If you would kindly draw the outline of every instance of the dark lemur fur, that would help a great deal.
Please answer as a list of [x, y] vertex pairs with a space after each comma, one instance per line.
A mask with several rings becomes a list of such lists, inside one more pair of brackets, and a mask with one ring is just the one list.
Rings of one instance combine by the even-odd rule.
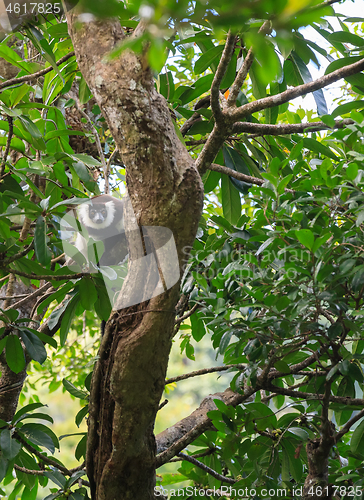
[[[128, 246], [123, 224], [124, 201], [120, 200], [108, 195], [101, 195], [91, 199], [90, 201], [82, 204], [78, 207], [78, 214], [79, 220], [82, 225], [87, 231], [89, 236], [96, 241], [102, 241], [104, 245], [104, 252], [97, 263], [100, 266], [108, 266], [121, 264], [127, 256], [128, 252]], [[80, 232], [76, 240], [75, 245], [87, 260], [87, 242]], [[106, 322], [103, 320], [101, 324], [101, 334], [104, 334]]]
[[[78, 214], [79, 220], [82, 225], [87, 231], [89, 236], [96, 241], [103, 241], [105, 249], [103, 254], [97, 264], [103, 266], [117, 265], [122, 263], [127, 255], [128, 251], [127, 242], [124, 227], [123, 213], [124, 207], [124, 201], [112, 197], [108, 195], [101, 195], [91, 199], [90, 201], [82, 204], [78, 207]], [[79, 251], [87, 256], [87, 242], [79, 232], [75, 244]]]

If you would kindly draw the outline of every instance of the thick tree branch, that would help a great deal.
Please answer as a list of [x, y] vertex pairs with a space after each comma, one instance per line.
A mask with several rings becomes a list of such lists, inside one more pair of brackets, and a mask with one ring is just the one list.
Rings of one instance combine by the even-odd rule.
[[231, 31], [229, 31], [221, 58], [216, 71], [211, 87], [211, 107], [215, 121], [218, 126], [220, 122], [224, 120], [224, 114], [222, 111], [220, 104], [220, 86], [225, 73], [230, 62], [232, 57], [235, 46], [236, 35], [231, 33]]
[[[277, 387], [272, 384], [268, 384], [265, 389], [276, 392], [276, 393], [291, 397], [296, 398], [307, 400], [312, 400], [325, 401], [325, 394], [316, 394], [298, 391], [293, 390], [286, 388]], [[360, 398], [341, 397], [339, 396], [329, 395], [329, 401], [338, 403], [349, 406], [364, 406], [364, 399]]]
[[9, 272], [13, 274], [35, 280], [59, 281], [63, 281], [72, 280], [84, 277], [89, 275], [89, 273], [79, 273], [63, 275], [55, 275], [49, 274], [41, 275], [37, 275], [33, 273], [27, 273], [13, 269], [5, 268], [1, 265], [1, 267], [5, 272]]
[[[232, 128], [232, 133], [243, 133], [254, 134], [254, 136], [277, 135], [294, 134], [299, 133], [310, 132], [320, 130], [326, 130], [332, 128], [322, 122], [316, 122], [296, 124], [279, 124], [275, 125], [269, 124], [264, 124], [248, 122], [236, 122]], [[335, 120], [334, 128], [340, 129], [355, 122], [350, 119], [345, 119], [343, 120]]]
[[242, 181], [260, 186], [264, 184], [265, 180], [261, 179], [241, 173], [233, 170], [227, 167], [218, 164], [213, 163], [209, 165], [208, 170], [210, 170], [218, 172], [225, 174]]
[[364, 70], [364, 59], [347, 66], [341, 68], [319, 78], [311, 82], [306, 83], [285, 91], [279, 94], [263, 98], [253, 102], [248, 103], [234, 110], [230, 114], [230, 119], [232, 123], [236, 122], [253, 113], [289, 102], [291, 100], [327, 86], [341, 79], [355, 74]]
[[247, 400], [259, 389], [257, 388], [248, 387], [243, 394], [234, 393], [231, 389], [227, 389], [224, 393], [217, 393], [206, 398], [202, 402], [199, 408], [194, 411], [191, 415], [183, 419], [172, 427], [167, 429], [156, 436], [157, 446], [157, 451], [159, 454], [156, 458], [156, 468], [161, 466], [182, 451], [187, 445], [191, 443], [200, 435], [212, 426], [211, 420], [207, 417], [207, 413], [212, 410], [217, 409], [213, 399], [220, 399], [227, 405], [235, 406]]

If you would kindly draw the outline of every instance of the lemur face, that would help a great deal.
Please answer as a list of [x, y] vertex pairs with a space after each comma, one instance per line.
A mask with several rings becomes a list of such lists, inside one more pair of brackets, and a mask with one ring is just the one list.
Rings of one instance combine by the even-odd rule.
[[[114, 223], [117, 222], [115, 217], [116, 209], [116, 202], [113, 200], [105, 202], [101, 200], [97, 200], [97, 202], [94, 201], [90, 204], [86, 203], [82, 204], [79, 208], [79, 215], [81, 223], [88, 229], [102, 229], [111, 228]], [[122, 203], [120, 206], [121, 213], [119, 218], [122, 217]]]
[[100, 208], [89, 206], [89, 216], [90, 220], [96, 224], [101, 224], [106, 220], [107, 216], [107, 211], [106, 207], [98, 207]]

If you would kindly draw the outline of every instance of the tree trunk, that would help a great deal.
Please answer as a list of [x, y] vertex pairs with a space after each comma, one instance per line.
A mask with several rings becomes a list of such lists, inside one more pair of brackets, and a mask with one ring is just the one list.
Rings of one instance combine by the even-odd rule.
[[[193, 243], [202, 211], [203, 188], [200, 177], [188, 152], [177, 136], [164, 98], [156, 92], [152, 75], [148, 67], [145, 56], [124, 51], [119, 58], [107, 59], [108, 54], [126, 37], [118, 21], [91, 22], [80, 25], [74, 12], [67, 14], [69, 29], [80, 68], [109, 126], [126, 166], [128, 191], [138, 227], [167, 227], [174, 235], [180, 267], [185, 254], [182, 250]], [[174, 325], [175, 308], [179, 295], [179, 282], [160, 295], [133, 307], [113, 311], [107, 324], [92, 382], [86, 466], [91, 485], [93, 499], [102, 500], [126, 499], [150, 500], [154, 498], [155, 473], [155, 440], [153, 432], [154, 422], [163, 390]], [[127, 277], [123, 290], [123, 295], [147, 285], [150, 278], [137, 268]]]

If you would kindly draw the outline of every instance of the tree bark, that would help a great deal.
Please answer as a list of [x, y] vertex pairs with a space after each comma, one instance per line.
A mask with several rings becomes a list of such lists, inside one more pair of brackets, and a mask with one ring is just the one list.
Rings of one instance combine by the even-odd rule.
[[[200, 177], [190, 156], [176, 134], [165, 99], [156, 92], [152, 75], [147, 63], [145, 54], [137, 55], [126, 50], [117, 58], [108, 58], [109, 54], [125, 37], [119, 22], [114, 20], [79, 24], [76, 12], [67, 13], [69, 29], [79, 66], [109, 126], [126, 167], [127, 187], [138, 227], [161, 226], [170, 229], [174, 236], [180, 265], [185, 256], [183, 249], [193, 243], [202, 211], [203, 189]], [[102, 500], [126, 499], [150, 500], [154, 498], [155, 473], [155, 440], [153, 432], [154, 422], [163, 390], [174, 325], [175, 308], [179, 295], [179, 282], [162, 294], [138, 305], [119, 311], [113, 311], [106, 328], [93, 378], [91, 391], [88, 442], [86, 463], [93, 499]], [[144, 286], [150, 278], [137, 269], [135, 279], [129, 274], [123, 288]]]

